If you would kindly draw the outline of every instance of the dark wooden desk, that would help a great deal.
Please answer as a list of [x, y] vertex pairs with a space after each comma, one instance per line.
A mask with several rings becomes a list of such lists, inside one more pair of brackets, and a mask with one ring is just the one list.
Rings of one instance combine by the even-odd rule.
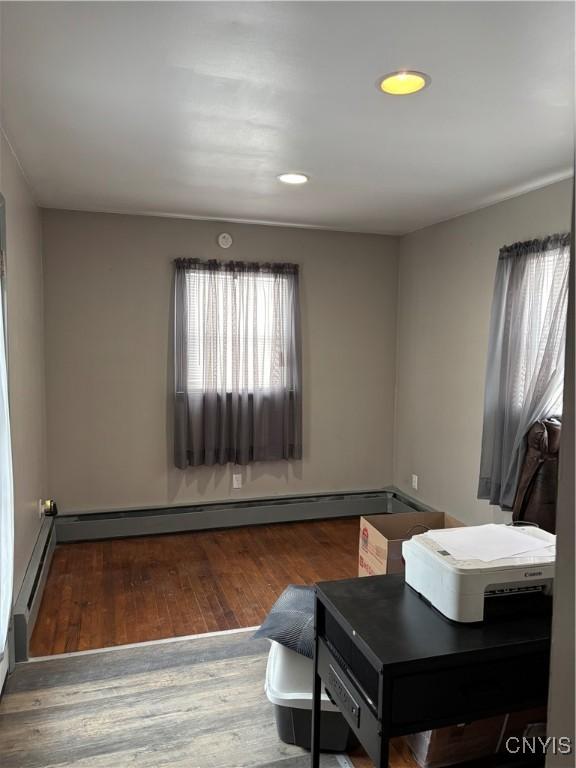
[[407, 586], [402, 575], [389, 575], [320, 583], [316, 586], [314, 684], [311, 766], [319, 767], [320, 698], [322, 685], [326, 687], [377, 768], [388, 768], [389, 738], [544, 705], [547, 701], [550, 646], [550, 601], [543, 603], [540, 610], [508, 611], [481, 624], [458, 624], [448, 621]]

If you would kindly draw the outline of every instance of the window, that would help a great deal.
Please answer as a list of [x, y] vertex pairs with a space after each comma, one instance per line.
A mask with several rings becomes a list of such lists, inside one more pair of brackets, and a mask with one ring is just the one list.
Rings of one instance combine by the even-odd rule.
[[525, 438], [530, 427], [537, 421], [561, 414], [563, 390], [570, 235], [555, 235], [545, 239], [518, 243], [501, 249], [497, 270], [491, 319], [485, 397], [480, 478], [478, 496], [506, 509], [512, 508], [525, 449]]
[[186, 292], [188, 303], [187, 351], [188, 363], [188, 387], [190, 391], [200, 392], [211, 389], [228, 392], [279, 389], [285, 385], [284, 378], [285, 341], [289, 336], [293, 310], [290, 294], [293, 288], [292, 276], [263, 273], [252, 275], [248, 282], [243, 275], [228, 271], [215, 272], [188, 270], [186, 274]]
[[289, 264], [262, 264], [189, 260], [177, 260], [175, 279], [175, 464], [182, 468], [191, 465], [301, 458], [301, 411], [300, 330], [298, 288], [298, 266]]

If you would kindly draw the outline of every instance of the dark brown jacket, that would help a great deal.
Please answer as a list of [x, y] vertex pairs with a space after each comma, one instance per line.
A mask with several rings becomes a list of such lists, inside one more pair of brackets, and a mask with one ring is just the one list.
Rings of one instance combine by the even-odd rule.
[[527, 435], [527, 447], [513, 508], [513, 519], [535, 523], [545, 530], [555, 534], [555, 527], [559, 450], [561, 431], [561, 425], [559, 421], [552, 419], [536, 422], [530, 429]]

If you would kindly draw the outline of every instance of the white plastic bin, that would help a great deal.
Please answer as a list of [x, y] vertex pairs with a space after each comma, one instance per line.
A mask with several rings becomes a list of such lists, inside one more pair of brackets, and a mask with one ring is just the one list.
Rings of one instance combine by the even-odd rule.
[[[275, 716], [279, 738], [286, 743], [293, 744], [310, 750], [311, 742], [311, 721], [313, 674], [313, 661], [271, 640], [271, 647], [268, 659], [265, 686], [265, 690], [268, 700], [275, 706]], [[351, 730], [335, 704], [331, 702], [327, 694], [323, 691], [321, 701], [321, 751], [344, 752], [355, 744], [356, 740]]]

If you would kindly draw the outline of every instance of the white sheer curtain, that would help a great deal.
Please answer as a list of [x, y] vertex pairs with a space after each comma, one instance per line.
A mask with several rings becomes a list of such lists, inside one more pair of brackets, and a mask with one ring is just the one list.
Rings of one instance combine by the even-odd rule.
[[175, 466], [184, 469], [190, 466], [298, 459], [302, 458], [302, 393], [299, 291], [299, 269], [297, 264], [201, 261], [197, 259], [178, 259], [175, 263], [174, 340], [175, 386], [174, 415], [174, 446]]
[[483, 436], [478, 497], [507, 509], [512, 508], [525, 449], [525, 439], [530, 426], [537, 420], [560, 414], [563, 390], [570, 237], [566, 235], [557, 235], [544, 239], [515, 244], [501, 249], [497, 270], [491, 320], [485, 395]]
[[12, 461], [7, 376], [4, 314], [0, 304], [0, 659], [5, 651], [12, 604], [14, 535], [13, 522], [13, 492]]

